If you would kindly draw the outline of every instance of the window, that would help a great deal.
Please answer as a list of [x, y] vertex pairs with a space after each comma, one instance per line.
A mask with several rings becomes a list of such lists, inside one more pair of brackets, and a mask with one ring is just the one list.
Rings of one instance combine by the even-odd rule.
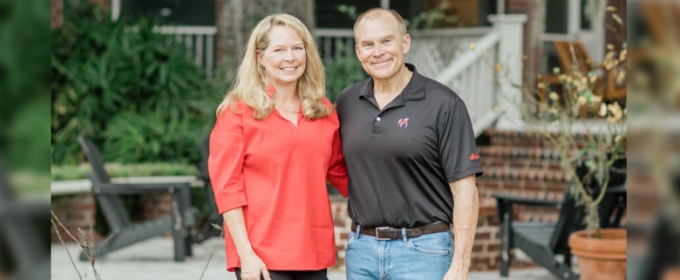
[[545, 33], [562, 34], [567, 34], [568, 32], [569, 0], [550, 0], [545, 2], [546, 7], [545, 24]]
[[315, 8], [316, 28], [353, 28], [354, 24], [354, 19], [350, 19], [349, 15], [343, 13], [338, 10], [339, 5], [355, 6], [357, 16], [370, 8], [380, 7], [380, 0], [317, 0], [315, 3]]
[[597, 1], [589, 0], [581, 0], [580, 11], [581, 16], [580, 17], [580, 26], [581, 30], [592, 30], [592, 19], [598, 9], [597, 5], [598, 5]]

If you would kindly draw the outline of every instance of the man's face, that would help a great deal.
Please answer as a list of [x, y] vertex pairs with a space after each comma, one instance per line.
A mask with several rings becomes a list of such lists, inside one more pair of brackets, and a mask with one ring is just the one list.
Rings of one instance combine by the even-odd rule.
[[410, 35], [401, 36], [396, 24], [396, 20], [389, 15], [381, 15], [370, 18], [363, 19], [357, 27], [356, 34], [356, 39], [357, 43], [355, 49], [358, 57], [365, 71], [375, 79], [381, 80], [393, 77], [404, 65], [404, 56], [408, 51], [410, 47]]

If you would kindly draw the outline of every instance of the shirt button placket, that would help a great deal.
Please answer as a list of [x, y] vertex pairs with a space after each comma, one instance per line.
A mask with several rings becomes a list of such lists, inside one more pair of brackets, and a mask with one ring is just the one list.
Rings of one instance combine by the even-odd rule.
[[373, 129], [373, 133], [376, 134], [382, 133], [381, 132], [381, 117], [379, 116], [377, 116], [374, 121]]

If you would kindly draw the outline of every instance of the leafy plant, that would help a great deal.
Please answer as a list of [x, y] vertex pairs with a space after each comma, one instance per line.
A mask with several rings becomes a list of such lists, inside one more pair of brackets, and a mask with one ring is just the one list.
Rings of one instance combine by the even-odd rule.
[[215, 88], [206, 78], [204, 72], [190, 59], [186, 50], [174, 42], [171, 36], [154, 32], [155, 22], [144, 19], [134, 22], [112, 21], [102, 13], [99, 6], [84, 1], [66, 10], [63, 25], [52, 32], [51, 84], [52, 92], [52, 153], [53, 163], [78, 163], [80, 152], [76, 139], [77, 135], [84, 134], [101, 148], [105, 161], [133, 162], [174, 161], [197, 161], [199, 154], [197, 144], [200, 138], [207, 133], [217, 102], [214, 98]]
[[426, 29], [430, 29], [438, 25], [438, 24], [442, 24], [447, 26], [455, 23], [458, 21], [458, 17], [454, 15], [447, 15], [446, 10], [448, 7], [448, 2], [444, 1], [439, 4], [439, 5], [428, 11], [424, 11], [415, 16], [409, 24], [409, 29], [414, 30], [419, 28]]
[[[28, 173], [32, 176], [43, 176], [49, 174], [49, 165], [44, 159], [49, 157], [49, 147], [44, 139], [50, 138], [47, 132], [49, 124], [49, 86], [44, 82], [49, 74], [45, 63], [49, 58], [49, 51], [44, 44], [45, 37], [49, 36], [49, 6], [33, 0], [24, 1], [0, 1], [0, 70], [0, 94], [2, 102], [0, 102], [0, 159], [6, 163], [12, 178], [14, 172]], [[49, 190], [48, 184], [25, 186], [21, 182], [12, 184], [20, 189], [25, 188]]]
[[353, 50], [346, 50], [345, 46], [341, 44], [337, 44], [336, 48], [340, 48], [345, 55], [336, 58], [329, 62], [323, 61], [325, 62], [326, 80], [326, 95], [333, 103], [344, 88], [368, 78], [368, 76], [364, 71], [359, 60], [353, 55]]
[[336, 6], [336, 9], [340, 12], [347, 15], [350, 19], [355, 20], [358, 16], [356, 6], [352, 5], [341, 4]]
[[[543, 101], [525, 91], [524, 102], [520, 105], [528, 131], [546, 142], [548, 146], [556, 150], [560, 157], [561, 165], [573, 182], [571, 192], [579, 203], [584, 204], [587, 214], [585, 220], [586, 228], [595, 230], [595, 237], [600, 238], [598, 208], [608, 187], [613, 183], [622, 183], [625, 179], [625, 147], [627, 138], [626, 131], [627, 109], [621, 107], [617, 101], [607, 103], [599, 96], [594, 93], [600, 78], [596, 72], [585, 73], [575, 63], [571, 69], [553, 69], [563, 87], [562, 93], [551, 92], [547, 100]], [[625, 87], [626, 44], [618, 53], [611, 45], [603, 63], [603, 68], [607, 71], [607, 75], [615, 75], [615, 79], [609, 79], [619, 85]], [[599, 117], [600, 129], [596, 129], [596, 122], [584, 118], [581, 111], [595, 108]], [[575, 127], [580, 127], [582, 131], [575, 133]], [[539, 83], [537, 88], [544, 88], [545, 84]]]

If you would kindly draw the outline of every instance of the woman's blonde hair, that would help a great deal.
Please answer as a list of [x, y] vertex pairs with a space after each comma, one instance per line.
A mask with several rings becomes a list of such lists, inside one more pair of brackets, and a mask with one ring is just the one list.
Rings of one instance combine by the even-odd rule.
[[304, 44], [306, 55], [306, 67], [304, 72], [297, 83], [297, 89], [302, 105], [302, 111], [306, 119], [310, 120], [324, 117], [333, 111], [332, 106], [326, 106], [323, 101], [325, 94], [325, 79], [324, 68], [316, 47], [313, 37], [303, 23], [298, 19], [290, 15], [281, 13], [268, 16], [262, 20], [255, 26], [249, 39], [244, 57], [238, 69], [235, 81], [216, 111], [218, 117], [230, 106], [235, 113], [239, 113], [238, 102], [242, 102], [253, 109], [253, 118], [261, 120], [271, 114], [274, 108], [274, 101], [267, 92], [268, 84], [266, 74], [258, 66], [257, 51], [263, 51], [270, 45], [266, 34], [275, 26], [285, 26], [293, 29], [299, 34]]

